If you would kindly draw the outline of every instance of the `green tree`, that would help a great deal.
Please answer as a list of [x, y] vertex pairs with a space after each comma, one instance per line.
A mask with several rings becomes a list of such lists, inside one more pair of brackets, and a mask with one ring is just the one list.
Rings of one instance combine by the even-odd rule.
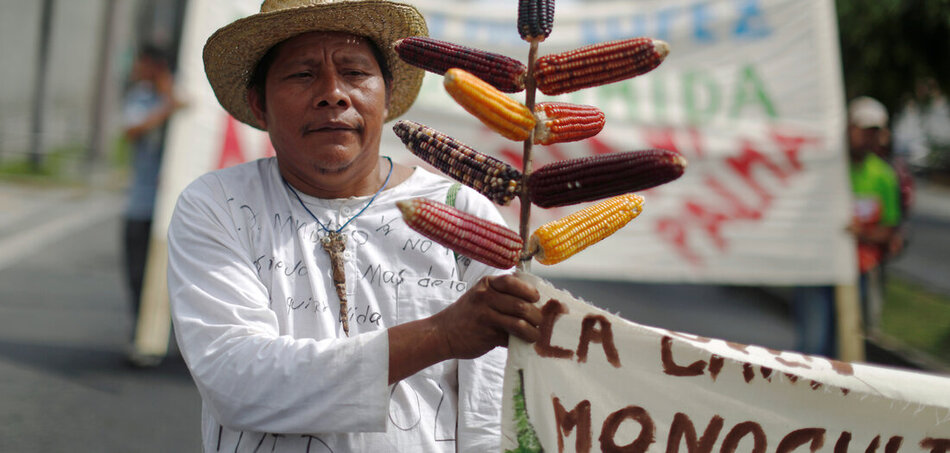
[[915, 96], [917, 85], [928, 80], [934, 80], [944, 93], [950, 93], [950, 0], [836, 0], [845, 86], [848, 99], [862, 95], [868, 95], [879, 99], [893, 112], [897, 111], [905, 99]]

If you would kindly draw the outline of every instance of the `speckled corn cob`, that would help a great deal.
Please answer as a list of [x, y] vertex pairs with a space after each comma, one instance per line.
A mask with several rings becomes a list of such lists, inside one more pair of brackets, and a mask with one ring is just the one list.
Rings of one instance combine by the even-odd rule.
[[647, 189], [673, 180], [682, 175], [687, 165], [686, 159], [676, 152], [658, 149], [640, 151], [613, 153], [560, 161], [543, 166], [530, 175], [528, 183], [529, 197], [534, 204], [544, 208], [569, 205]]
[[600, 43], [557, 54], [547, 55], [537, 59], [534, 75], [537, 82], [537, 87], [543, 94], [554, 95], [572, 92], [580, 89], [602, 85], [641, 75], [657, 67], [669, 53], [669, 46], [665, 42], [648, 38], [634, 38]]
[[626, 194], [605, 200], [561, 219], [543, 225], [530, 236], [528, 249], [534, 253], [534, 258], [539, 262], [546, 265], [556, 264], [611, 235], [639, 215], [642, 209], [643, 197], [633, 194]]
[[451, 68], [459, 68], [469, 72], [503, 92], [515, 93], [524, 90], [524, 80], [527, 69], [525, 65], [519, 61], [506, 56], [427, 37], [411, 37], [397, 40], [394, 45], [394, 49], [403, 61], [431, 72], [442, 75]]
[[497, 89], [466, 71], [454, 67], [445, 73], [444, 82], [445, 89], [460, 105], [490, 128], [508, 139], [516, 141], [524, 141], [529, 137], [535, 125], [534, 116], [526, 106], [502, 93]]
[[591, 137], [599, 133], [605, 125], [605, 116], [597, 107], [557, 102], [543, 102], [535, 105], [534, 110], [537, 122], [534, 139], [535, 144], [548, 145], [558, 143], [576, 141]]
[[427, 126], [407, 120], [400, 120], [392, 128], [411, 152], [447, 175], [468, 186], [500, 205], [506, 205], [521, 193], [522, 173], [515, 168], [487, 155], [480, 153], [451, 137]]
[[535, 41], [540, 42], [544, 41], [551, 33], [554, 19], [554, 10], [555, 0], [519, 0], [517, 26], [521, 38], [529, 42]]
[[396, 203], [408, 225], [414, 230], [434, 241], [460, 254], [475, 260], [500, 269], [512, 268], [518, 261], [524, 244], [518, 234], [504, 226], [480, 218], [439, 202], [423, 198], [414, 198]]

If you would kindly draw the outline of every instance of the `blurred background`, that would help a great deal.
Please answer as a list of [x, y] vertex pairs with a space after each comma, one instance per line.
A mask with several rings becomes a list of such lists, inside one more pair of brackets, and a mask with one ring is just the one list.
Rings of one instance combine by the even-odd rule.
[[[132, 74], [142, 47], [154, 49], [177, 80], [187, 19], [195, 3], [184, 0], [0, 0], [0, 385], [0, 451], [193, 451], [199, 449], [199, 397], [171, 339], [165, 357], [136, 357], [132, 342], [138, 318], [129, 301], [137, 296], [127, 282], [129, 199], [137, 172], [143, 171], [129, 132], [129, 93], [139, 79]], [[950, 1], [840, 0], [834, 2], [838, 62], [843, 95], [831, 105], [839, 108], [860, 95], [878, 99], [888, 114], [882, 155], [899, 177], [902, 203], [899, 244], [886, 254], [879, 277], [882, 306], [861, 332], [862, 361], [941, 374], [950, 373], [950, 111], [945, 94], [950, 88]], [[561, 272], [548, 277], [558, 286], [634, 322], [783, 350], [804, 350], [800, 287], [796, 285], [624, 279]], [[468, 0], [465, 7], [488, 11], [513, 2]], [[176, 90], [185, 111], [202, 102], [195, 93]], [[769, 11], [772, 1], [721, 2]], [[558, 0], [559, 9], [586, 4], [612, 5], [605, 1]], [[152, 134], [162, 148], [169, 126], [163, 120]], [[241, 15], [234, 13], [218, 20], [225, 24]], [[842, 145], [841, 163], [848, 158]]]

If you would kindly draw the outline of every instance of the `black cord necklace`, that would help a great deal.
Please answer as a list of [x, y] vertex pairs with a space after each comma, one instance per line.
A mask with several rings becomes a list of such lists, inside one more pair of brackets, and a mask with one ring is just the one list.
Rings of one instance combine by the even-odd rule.
[[346, 297], [346, 284], [343, 254], [345, 250], [345, 238], [341, 233], [343, 229], [359, 216], [374, 202], [376, 198], [387, 186], [394, 169], [394, 165], [391, 158], [387, 156], [382, 156], [390, 162], [390, 169], [382, 185], [366, 204], [363, 208], [335, 230], [331, 230], [321, 222], [305, 204], [295, 189], [283, 178], [283, 182], [307, 213], [313, 218], [323, 231], [327, 233], [321, 240], [322, 247], [329, 255], [331, 263], [332, 276], [338, 297], [340, 301], [340, 318], [345, 335], [349, 335], [347, 298]]

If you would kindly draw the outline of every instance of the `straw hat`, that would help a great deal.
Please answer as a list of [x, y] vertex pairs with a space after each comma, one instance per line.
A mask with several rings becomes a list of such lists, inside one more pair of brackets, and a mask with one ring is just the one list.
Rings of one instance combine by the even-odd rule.
[[328, 31], [345, 32], [371, 39], [382, 53], [393, 76], [393, 91], [387, 121], [394, 119], [406, 111], [414, 101], [421, 86], [425, 71], [402, 62], [391, 46], [395, 40], [410, 36], [428, 36], [428, 31], [424, 18], [413, 6], [384, 0], [264, 0], [260, 13], [236, 21], [218, 30], [207, 41], [203, 54], [206, 75], [220, 104], [237, 119], [258, 129], [259, 127], [247, 101], [247, 85], [256, 65], [270, 48], [283, 41], [300, 34], [315, 31]]

